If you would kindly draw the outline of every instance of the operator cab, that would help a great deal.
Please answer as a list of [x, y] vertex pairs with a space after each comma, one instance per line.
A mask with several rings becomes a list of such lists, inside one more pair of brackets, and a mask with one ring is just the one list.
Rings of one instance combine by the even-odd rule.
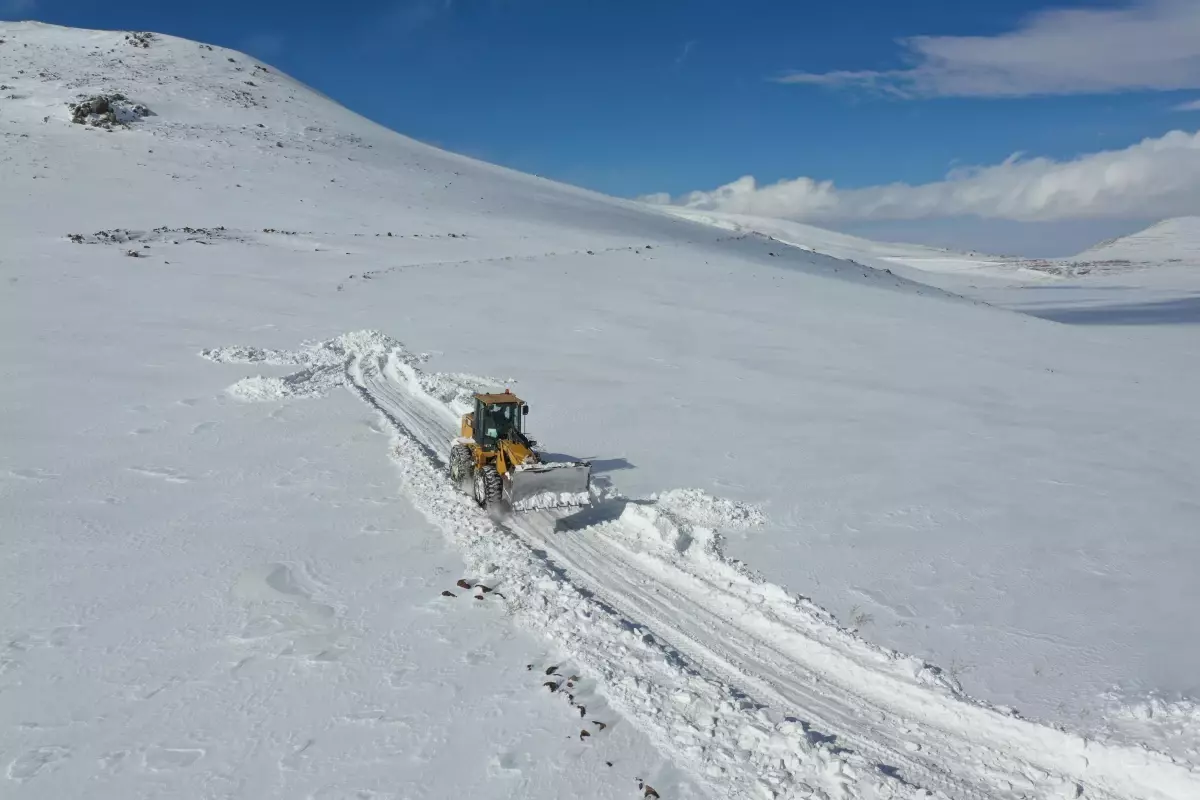
[[506, 392], [504, 394], [484, 395], [475, 395], [474, 430], [474, 441], [486, 451], [496, 450], [498, 441], [507, 439], [520, 442], [524, 440], [523, 417], [529, 410], [528, 406], [513, 394]]

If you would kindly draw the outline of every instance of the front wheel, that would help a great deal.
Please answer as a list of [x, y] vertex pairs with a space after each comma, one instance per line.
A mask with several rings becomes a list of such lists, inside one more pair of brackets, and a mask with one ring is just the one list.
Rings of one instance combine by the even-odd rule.
[[483, 508], [498, 504], [502, 495], [502, 480], [494, 466], [489, 465], [477, 470], [474, 477], [474, 495], [477, 503]]
[[470, 448], [462, 444], [455, 444], [450, 451], [449, 463], [450, 477], [456, 484], [460, 485], [472, 478], [475, 470], [475, 463], [474, 456]]

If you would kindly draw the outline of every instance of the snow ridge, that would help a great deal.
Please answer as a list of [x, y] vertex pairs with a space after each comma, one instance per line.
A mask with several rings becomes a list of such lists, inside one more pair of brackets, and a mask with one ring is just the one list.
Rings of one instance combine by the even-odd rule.
[[1074, 261], [1098, 261], [1140, 263], [1185, 263], [1189, 265], [1200, 263], [1200, 216], [1191, 216], [1164, 220], [1136, 233], [1104, 241], [1075, 256]]

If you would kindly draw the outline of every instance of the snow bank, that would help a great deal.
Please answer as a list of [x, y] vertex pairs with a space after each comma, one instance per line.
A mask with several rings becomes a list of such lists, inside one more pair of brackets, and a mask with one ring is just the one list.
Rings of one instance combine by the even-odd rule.
[[[301, 370], [279, 377], [252, 376], [238, 381], [226, 390], [229, 394], [241, 400], [256, 402], [268, 402], [290, 397], [318, 398], [345, 384], [345, 366], [358, 352], [387, 353], [394, 350], [399, 353], [406, 353], [402, 344], [377, 331], [357, 331], [324, 341], [304, 343], [296, 352], [238, 346], [205, 349], [200, 352], [201, 357], [219, 363], [246, 364], [264, 364], [278, 366], [304, 366]], [[405, 355], [414, 362], [420, 362], [418, 357]]]
[[1156, 749], [1184, 761], [1194, 762], [1200, 759], [1200, 703], [1193, 699], [1181, 697], [1169, 699], [1156, 693], [1137, 698], [1112, 692], [1105, 699], [1107, 706], [1103, 727], [1109, 739], [1143, 741]]
[[295, 394], [288, 382], [281, 378], [258, 375], [243, 379], [227, 388], [227, 393], [240, 400], [251, 402], [267, 402], [279, 400]]
[[[711, 521], [722, 516], [711, 511], [714, 506], [723, 510], [734, 520], [741, 521], [749, 517], [762, 521], [761, 513], [752, 507], [713, 497], [696, 490], [674, 490], [663, 494], [657, 505], [630, 504], [626, 506], [617, 525], [605, 527], [605, 532], [617, 538], [628, 538], [640, 544], [668, 549], [667, 560], [681, 556], [717, 582], [727, 587], [736, 587], [739, 594], [765, 609], [773, 608], [785, 615], [800, 613], [811, 623], [827, 628], [830, 632], [891, 663], [904, 665], [903, 672], [922, 685], [936, 690], [953, 700], [982, 705], [964, 693], [960, 684], [943, 669], [924, 660], [883, 648], [868, 642], [856, 632], [841, 625], [833, 615], [806, 596], [792, 594], [782, 587], [770, 582], [743, 562], [726, 556], [721, 533], [714, 527], [694, 524], [676, 511], [681, 505], [685, 511], [700, 508], [704, 513], [697, 515]], [[1008, 710], [991, 708], [999, 713], [1010, 714]], [[680, 501], [680, 495], [689, 499], [686, 503]]]
[[669, 511], [677, 517], [691, 524], [716, 528], [745, 528], [766, 524], [766, 517], [760, 508], [752, 504], [715, 497], [699, 489], [674, 489], [654, 496], [658, 506]]

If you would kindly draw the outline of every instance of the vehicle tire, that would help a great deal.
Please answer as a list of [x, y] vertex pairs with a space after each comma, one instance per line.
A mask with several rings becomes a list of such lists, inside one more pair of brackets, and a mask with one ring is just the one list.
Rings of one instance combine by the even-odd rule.
[[502, 496], [502, 480], [495, 467], [488, 465], [476, 471], [474, 477], [474, 494], [476, 501], [483, 509], [500, 503]]
[[454, 444], [450, 452], [449, 461], [449, 469], [451, 480], [459, 485], [472, 479], [475, 469], [475, 460], [471, 448], [462, 444]]

